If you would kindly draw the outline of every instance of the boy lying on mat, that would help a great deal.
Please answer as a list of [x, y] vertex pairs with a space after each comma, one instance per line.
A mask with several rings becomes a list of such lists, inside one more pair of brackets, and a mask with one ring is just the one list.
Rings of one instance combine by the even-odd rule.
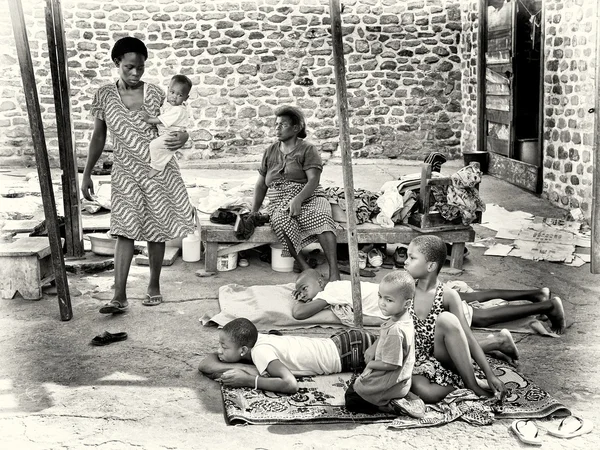
[[331, 374], [346, 371], [364, 371], [348, 394], [350, 407], [357, 411], [376, 411], [380, 409], [420, 415], [424, 412], [424, 405], [418, 397], [402, 400], [408, 393], [414, 361], [414, 333], [411, 320], [406, 318], [404, 306], [414, 292], [414, 280], [406, 274], [397, 272], [385, 277], [380, 285], [380, 304], [388, 319], [382, 326], [382, 336], [378, 339], [367, 331], [354, 329], [343, 331], [329, 338], [265, 335], [259, 334], [255, 326], [248, 319], [238, 318], [226, 324], [220, 332], [218, 353], [207, 356], [200, 364], [199, 370], [210, 378], [218, 379], [226, 385], [234, 387], [250, 387], [285, 393], [297, 393], [298, 385], [295, 376]]

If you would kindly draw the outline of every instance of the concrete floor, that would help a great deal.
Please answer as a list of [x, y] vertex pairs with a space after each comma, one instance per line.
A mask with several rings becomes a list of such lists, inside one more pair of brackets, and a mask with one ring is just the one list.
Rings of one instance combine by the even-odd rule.
[[[202, 357], [216, 348], [218, 330], [201, 326], [199, 317], [218, 312], [217, 294], [219, 286], [230, 283], [255, 284], [258, 278], [266, 284], [293, 282], [294, 274], [273, 273], [269, 265], [251, 255], [249, 267], [219, 273], [213, 278], [197, 278], [194, 274], [204, 263], [185, 263], [180, 259], [163, 271], [162, 282], [165, 304], [151, 308], [140, 305], [148, 277], [147, 267], [133, 264], [129, 280], [130, 312], [120, 316], [102, 316], [96, 311], [110, 296], [112, 271], [91, 275], [69, 275], [74, 317], [70, 322], [60, 322], [56, 296], [47, 293], [41, 301], [26, 301], [20, 298], [0, 301], [0, 448], [5, 449], [187, 449], [229, 448], [248, 449], [296, 449], [485, 448], [502, 449], [522, 446], [507, 429], [511, 421], [498, 421], [490, 426], [478, 428], [459, 422], [438, 428], [391, 432], [380, 424], [370, 425], [351, 424], [229, 427], [225, 424], [218, 384], [201, 376], [195, 368]], [[569, 327], [560, 339], [518, 335], [522, 372], [579, 415], [600, 426], [599, 351], [600, 338], [598, 300], [600, 292], [599, 276], [590, 274], [590, 264], [575, 268], [553, 263], [528, 261], [511, 257], [485, 257], [483, 248], [472, 248], [461, 275], [455, 277], [477, 288], [520, 288], [549, 286], [564, 301]], [[562, 217], [565, 213], [540, 198], [486, 175], [480, 188], [485, 203], [496, 203], [510, 210], [522, 210], [548, 217]], [[397, 178], [400, 174], [418, 171], [418, 166], [368, 161], [354, 166], [355, 186], [375, 190], [385, 181]], [[244, 180], [255, 173], [247, 169], [221, 169], [217, 170], [183, 170], [185, 180]], [[600, 448], [600, 435], [596, 432], [567, 441], [554, 438], [542, 432], [543, 448]], [[112, 332], [126, 331], [130, 339], [104, 347], [91, 347], [88, 341], [105, 330]], [[342, 183], [341, 166], [329, 163], [322, 180]], [[495, 232], [481, 226], [475, 226], [479, 237], [493, 236]], [[443, 166], [446, 174], [460, 166], [456, 162]], [[387, 271], [381, 270], [376, 277], [380, 279]], [[0, 174], [0, 185], [8, 179]]]

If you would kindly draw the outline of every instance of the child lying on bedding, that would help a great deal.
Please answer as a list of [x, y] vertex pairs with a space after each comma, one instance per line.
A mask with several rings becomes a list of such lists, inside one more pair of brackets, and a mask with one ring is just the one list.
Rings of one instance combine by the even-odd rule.
[[362, 329], [345, 330], [328, 338], [264, 334], [259, 334], [255, 325], [246, 318], [237, 318], [226, 324], [219, 333], [219, 347], [216, 353], [208, 355], [199, 365], [199, 371], [210, 378], [218, 379], [226, 385], [234, 387], [248, 387], [283, 393], [297, 393], [298, 387], [295, 376], [324, 375], [343, 372], [362, 370], [365, 366], [364, 353], [376, 340], [376, 336]]
[[[549, 298], [551, 292], [546, 287], [536, 290], [487, 290], [471, 292], [457, 292], [463, 302], [462, 306], [467, 320], [472, 327], [484, 328], [494, 324], [506, 322], [534, 315], [545, 314], [549, 319], [552, 326], [552, 331], [558, 334], [563, 334], [566, 325], [564, 311], [561, 299], [557, 297]], [[339, 311], [344, 307], [348, 309], [349, 322], [353, 321], [351, 310], [352, 304], [351, 286], [350, 281], [345, 280], [326, 283], [321, 275], [315, 269], [309, 269], [300, 274], [296, 282], [296, 288], [293, 294], [296, 301], [292, 310], [293, 317], [298, 320], [307, 319], [320, 311], [329, 307], [335, 308], [336, 315], [344, 317]], [[376, 308], [376, 301], [377, 283], [361, 282], [361, 292], [363, 312], [364, 316], [381, 317], [381, 313]], [[509, 302], [519, 300], [529, 300], [532, 304], [504, 305], [488, 308], [474, 308], [468, 303], [489, 301], [493, 299], [502, 299]], [[444, 286], [448, 288], [454, 287], [451, 281]]]

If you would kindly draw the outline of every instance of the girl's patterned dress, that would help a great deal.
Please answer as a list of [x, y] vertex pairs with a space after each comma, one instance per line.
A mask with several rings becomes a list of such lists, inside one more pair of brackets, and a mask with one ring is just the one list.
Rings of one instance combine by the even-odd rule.
[[434, 301], [431, 309], [426, 318], [422, 320], [415, 314], [414, 307], [414, 299], [409, 303], [408, 310], [413, 320], [415, 332], [415, 363], [413, 375], [421, 375], [426, 377], [430, 382], [443, 386], [453, 386], [459, 388], [464, 387], [464, 383], [459, 375], [444, 367], [434, 356], [434, 340], [436, 320], [440, 313], [444, 312], [443, 297], [443, 286], [440, 281], [437, 286]]
[[[152, 178], [147, 178], [150, 167], [149, 142], [157, 136], [156, 126], [144, 123], [138, 111], [131, 111], [124, 105], [119, 94], [116, 83], [112, 83], [99, 88], [94, 98], [91, 109], [92, 116], [104, 121], [112, 138], [114, 147], [113, 154], [114, 158], [111, 176], [111, 234], [141, 241], [162, 242], [193, 232], [193, 210], [176, 159], [172, 158], [163, 171]], [[154, 116], [159, 115], [159, 109], [165, 98], [163, 91], [156, 85], [145, 83], [144, 88], [144, 97], [142, 109]]]

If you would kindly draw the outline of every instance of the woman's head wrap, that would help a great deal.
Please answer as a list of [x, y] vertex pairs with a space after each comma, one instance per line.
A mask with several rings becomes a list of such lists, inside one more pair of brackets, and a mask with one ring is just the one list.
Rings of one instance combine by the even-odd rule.
[[146, 59], [148, 58], [148, 53], [147, 49], [145, 45], [141, 40], [134, 37], [128, 37], [130, 36], [119, 39], [115, 44], [112, 49], [111, 54], [111, 58], [114, 62], [115, 59], [121, 59], [124, 54], [132, 52], [133, 53], [137, 53], [141, 55]]
[[278, 117], [282, 116], [291, 117], [293, 125], [300, 125], [300, 130], [297, 135], [297, 137], [302, 138], [306, 138], [307, 135], [306, 130], [306, 124], [305, 120], [304, 115], [300, 109], [296, 107], [290, 106], [282, 106], [275, 111], [275, 116]]

